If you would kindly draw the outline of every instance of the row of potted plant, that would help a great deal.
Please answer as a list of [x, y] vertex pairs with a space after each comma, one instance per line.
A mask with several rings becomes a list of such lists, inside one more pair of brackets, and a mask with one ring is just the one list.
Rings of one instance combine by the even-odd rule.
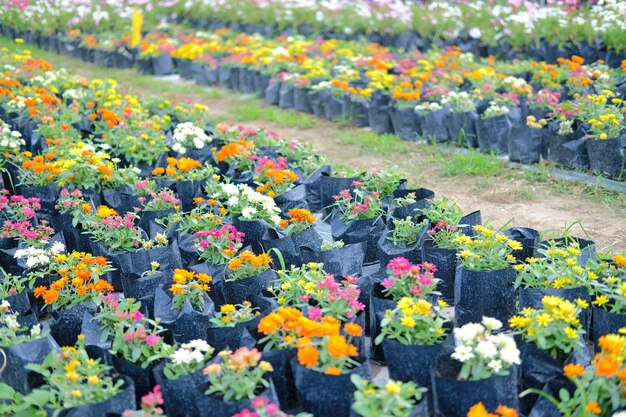
[[402, 0], [386, 1], [340, 1], [332, 3], [286, 3], [275, 1], [260, 3], [248, 0], [224, 3], [219, 1], [199, 2], [169, 1], [138, 3], [120, 0], [105, 4], [95, 1], [81, 1], [74, 13], [68, 13], [65, 2], [44, 3], [10, 2], [0, 16], [7, 34], [21, 34], [30, 30], [32, 21], [41, 22], [45, 27], [46, 35], [53, 35], [56, 30], [77, 29], [88, 31], [103, 31], [122, 28], [135, 7], [143, 13], [146, 24], [155, 25], [167, 18], [178, 21], [184, 20], [205, 28], [229, 27], [268, 35], [291, 34], [295, 31], [306, 35], [319, 34], [335, 37], [355, 38], [365, 34], [369, 40], [408, 50], [416, 48], [426, 49], [431, 45], [462, 44], [464, 49], [486, 54], [496, 52], [508, 57], [520, 50], [553, 62], [556, 58], [578, 53], [591, 60], [606, 59], [619, 66], [623, 43], [621, 21], [623, 9], [619, 1], [607, 1], [592, 4], [576, 1], [559, 1], [543, 4], [527, 1], [467, 2], [453, 1], [416, 4]]
[[[513, 162], [533, 163], [546, 158], [565, 168], [589, 171], [619, 180], [624, 178], [622, 90], [622, 70], [610, 70], [601, 61], [588, 65], [577, 55], [553, 65], [531, 61], [516, 61], [512, 64], [479, 59], [455, 49], [427, 54], [391, 54], [387, 49], [368, 44], [332, 40], [267, 39], [219, 31], [212, 34], [187, 35], [181, 31], [175, 38], [165, 33], [151, 33], [140, 43], [137, 63], [141, 69], [160, 75], [178, 70], [182, 76], [202, 84], [217, 84], [249, 94], [256, 93], [272, 104], [317, 115], [331, 120], [346, 119], [358, 126], [368, 127], [379, 133], [394, 133], [406, 140], [425, 139], [432, 142], [444, 142], [509, 156]], [[100, 59], [93, 52], [101, 51], [96, 35], [88, 35], [70, 43], [77, 56], [106, 65], [122, 60], [125, 66], [132, 65], [132, 55], [125, 57], [119, 50], [110, 52], [110, 60]], [[93, 37], [95, 44], [82, 44]]]
[[[603, 349], [603, 336], [620, 330], [624, 257], [617, 256], [610, 262], [595, 261], [595, 244], [582, 239], [540, 240], [538, 232], [520, 228], [498, 231], [481, 225], [479, 212], [464, 214], [453, 202], [424, 189], [411, 190], [394, 168], [371, 172], [338, 172], [324, 166], [311, 148], [264, 130], [208, 124], [210, 117], [204, 106], [145, 101], [119, 90], [112, 81], [85, 82], [28, 55], [4, 55], [2, 108], [17, 146], [4, 149], [4, 185], [13, 191], [2, 193], [2, 291], [7, 367], [1, 377], [8, 386], [9, 409], [59, 409], [84, 415], [83, 405], [99, 415], [121, 413], [160, 385], [167, 415], [185, 411], [230, 416], [268, 400], [286, 409], [301, 408], [316, 415], [349, 415], [356, 387], [365, 384], [353, 374], [369, 379], [367, 331], [391, 368], [401, 368], [413, 346], [433, 346], [426, 365], [398, 380], [422, 377], [439, 415], [465, 415], [480, 402], [491, 410], [501, 406], [517, 409], [519, 388], [544, 388], [538, 383], [517, 384], [515, 365], [532, 366], [533, 360], [522, 362], [521, 344], [500, 329], [509, 326], [560, 366], [564, 357], [580, 349], [579, 341], [593, 328], [593, 339]], [[416, 398], [402, 410], [428, 409], [427, 402], [418, 402], [415, 386], [386, 385], [394, 400]], [[161, 135], [166, 137], [161, 153], [135, 166], [132, 159]], [[614, 316], [599, 328], [587, 312], [591, 303]], [[456, 330], [444, 313], [445, 299], [454, 300]], [[622, 404], [605, 405], [604, 395], [588, 399], [603, 409], [617, 410]], [[463, 393], [464, 408], [447, 409], [459, 391]], [[598, 380], [591, 378], [580, 383], [583, 391]], [[59, 386], [56, 373], [73, 384]], [[493, 396], [493, 386], [501, 387], [502, 396]], [[363, 410], [357, 394], [354, 411]], [[589, 405], [572, 402], [572, 410]], [[71, 362], [62, 366], [56, 354]], [[25, 365], [42, 378], [25, 372]]]

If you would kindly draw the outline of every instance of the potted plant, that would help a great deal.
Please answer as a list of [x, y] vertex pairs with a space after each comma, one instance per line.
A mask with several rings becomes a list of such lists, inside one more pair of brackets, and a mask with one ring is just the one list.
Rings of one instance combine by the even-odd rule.
[[377, 244], [379, 251], [379, 261], [381, 266], [381, 270], [394, 258], [403, 257], [414, 263], [422, 263], [422, 252], [421, 248], [426, 234], [428, 222], [427, 219], [419, 222], [411, 216], [400, 219], [391, 219], [391, 229], [386, 231], [381, 237]]
[[442, 105], [449, 107], [450, 112], [446, 114], [445, 121], [449, 136], [452, 141], [469, 148], [474, 148], [478, 147], [476, 135], [476, 125], [478, 117], [476, 110], [475, 98], [470, 93], [463, 91], [458, 92], [454, 91], [450, 91], [441, 101]]
[[28, 364], [28, 369], [41, 375], [44, 383], [40, 388], [32, 393], [39, 399], [38, 406], [57, 413], [62, 412], [66, 415], [90, 415], [103, 416], [107, 413], [120, 413], [130, 407], [134, 407], [134, 388], [133, 381], [128, 378], [119, 378], [115, 379], [108, 375], [111, 368], [97, 360], [90, 359], [82, 342], [82, 338], [78, 338], [77, 346], [65, 347], [59, 352], [51, 352], [45, 359], [42, 364]]
[[433, 277], [437, 269], [433, 264], [427, 263], [414, 265], [405, 258], [399, 257], [391, 260], [387, 265], [387, 277], [382, 282], [374, 283], [370, 296], [369, 304], [370, 314], [370, 329], [372, 340], [372, 351], [376, 360], [385, 360], [383, 349], [374, 341], [379, 337], [381, 330], [381, 323], [387, 310], [392, 310], [400, 299], [404, 297], [418, 297], [428, 299], [439, 294], [436, 289], [439, 280]]
[[202, 370], [213, 355], [215, 349], [203, 340], [197, 339], [181, 345], [162, 363], [155, 367], [153, 371], [156, 381], [162, 389], [163, 403], [166, 414], [173, 417], [189, 415], [197, 415], [195, 395], [195, 387], [202, 382]]
[[196, 404], [200, 416], [230, 417], [242, 409], [250, 406], [253, 399], [260, 396], [275, 401], [275, 395], [272, 384], [266, 380], [265, 373], [272, 371], [272, 366], [268, 362], [261, 360], [261, 353], [256, 349], [250, 349], [246, 347], [242, 347], [235, 351], [226, 350], [218, 353], [218, 360], [210, 364], [202, 370], [207, 379], [200, 388], [205, 394], [196, 396]]
[[341, 323], [331, 316], [322, 316], [315, 320], [304, 317], [299, 318], [300, 328], [290, 345], [297, 347], [297, 360], [292, 360], [292, 367], [295, 379], [295, 384], [302, 407], [305, 411], [320, 415], [334, 415], [342, 417], [349, 416], [352, 399], [355, 388], [350, 381], [352, 375], [356, 374], [370, 379], [369, 368], [366, 363], [360, 364], [353, 359], [359, 354], [356, 346], [350, 343], [353, 336], [357, 337], [362, 334], [362, 329], [359, 325], [352, 323], [345, 324], [342, 329]]
[[207, 340], [218, 349], [233, 349], [250, 343], [254, 344], [254, 339], [251, 338], [248, 328], [256, 328], [256, 319], [260, 314], [257, 307], [253, 307], [251, 302], [246, 300], [239, 304], [225, 304], [221, 306], [219, 312], [209, 321], [212, 323], [207, 330]]
[[532, 392], [541, 396], [535, 408], [544, 415], [559, 415], [567, 417], [603, 415], [619, 415], [618, 410], [623, 412], [626, 402], [620, 394], [623, 388], [623, 383], [619, 377], [624, 370], [623, 356], [626, 351], [626, 338], [622, 335], [610, 334], [601, 337], [598, 342], [600, 349], [593, 359], [590, 365], [586, 367], [577, 363], [570, 363], [564, 366], [563, 373], [567, 379], [566, 383], [552, 387], [548, 386], [543, 390], [529, 389], [520, 395], [527, 395]]
[[512, 124], [508, 116], [510, 109], [506, 106], [494, 100], [489, 102], [489, 106], [481, 113], [477, 123], [477, 140], [480, 150], [487, 153], [493, 152], [498, 155], [506, 154], [508, 150], [508, 139]]
[[394, 309], [387, 310], [380, 324], [381, 330], [374, 342], [378, 345], [382, 344], [385, 359], [389, 369], [390, 378], [400, 381], [413, 381], [421, 387], [431, 388], [430, 364], [439, 354], [449, 331], [451, 320], [442, 310], [448, 305], [442, 301], [435, 305], [423, 298], [402, 297], [397, 303]]
[[172, 332], [174, 339], [178, 342], [187, 342], [194, 339], [204, 337], [208, 327], [208, 318], [214, 313], [214, 304], [208, 295], [211, 289], [209, 285], [213, 279], [210, 275], [182, 269], [175, 269], [172, 278], [173, 282], [166, 291], [162, 289], [156, 289], [154, 301], [154, 317], [158, 319], [164, 327]]
[[71, 346], [80, 333], [83, 316], [86, 312], [95, 313], [96, 305], [99, 301], [101, 294], [113, 291], [113, 286], [104, 278], [112, 268], [106, 258], [80, 252], [73, 252], [69, 254], [57, 254], [46, 267], [38, 270], [36, 275], [49, 275], [56, 278], [49, 286], [41, 285], [34, 289], [34, 297], [43, 299], [45, 305], [51, 307], [53, 320], [51, 324], [51, 333], [57, 342], [63, 346]]
[[434, 404], [434, 409], [443, 415], [455, 417], [465, 417], [470, 408], [478, 402], [483, 402], [486, 407], [493, 408], [502, 405], [516, 409], [518, 408], [516, 365], [520, 365], [520, 353], [512, 336], [501, 333], [495, 335], [494, 331], [501, 329], [502, 322], [485, 316], [480, 323], [469, 323], [454, 330], [455, 349], [451, 356], [444, 355], [437, 358], [432, 367], [432, 377]]
[[426, 389], [420, 387], [412, 382], [401, 382], [391, 379], [383, 386], [371, 383], [358, 375], [352, 375], [351, 380], [356, 387], [354, 394], [354, 399], [351, 416], [374, 417], [382, 417], [386, 416], [401, 417], [424, 417], [428, 416], [428, 402], [424, 396]]
[[600, 337], [608, 334], [617, 333], [621, 328], [626, 326], [626, 296], [623, 291], [624, 285], [619, 277], [623, 277], [626, 272], [626, 257], [623, 255], [615, 255], [612, 260], [614, 265], [610, 265], [607, 263], [600, 262], [588, 273], [590, 277], [590, 291], [593, 298], [593, 322], [592, 331], [594, 343], [597, 349], [597, 344]]
[[[541, 308], [541, 299], [546, 295], [554, 295], [574, 302], [577, 298], [590, 302], [589, 289], [590, 277], [597, 276], [589, 268], [582, 265], [579, 258], [581, 251], [579, 244], [574, 242], [567, 246], [562, 243], [552, 242], [537, 250], [541, 257], [537, 258], [533, 257], [527, 258], [525, 263], [513, 266], [518, 271], [515, 283], [516, 287], [520, 287], [520, 308], [530, 307], [535, 308]], [[588, 331], [591, 317], [588, 309], [582, 313], [580, 317], [584, 330]]]
[[449, 112], [449, 108], [442, 106], [438, 101], [426, 101], [415, 106], [415, 112], [418, 116], [422, 135], [427, 141], [439, 143], [442, 142], [447, 142], [450, 138], [446, 126], [445, 121]]
[[280, 233], [285, 236], [280, 235], [272, 229], [268, 230], [266, 235], [263, 240], [263, 246], [274, 248], [281, 253], [285, 266], [298, 265], [302, 265], [301, 254], [301, 247], [316, 247], [323, 241], [313, 226], [316, 222], [316, 220], [309, 210], [302, 208], [292, 208], [287, 213], [287, 218], [279, 221]]
[[251, 407], [245, 408], [231, 417], [248, 417], [252, 416], [263, 417], [312, 417], [309, 413], [299, 413], [296, 415], [289, 415], [281, 411], [279, 406], [268, 399], [259, 397], [251, 400]]
[[251, 251], [247, 250], [242, 252], [228, 262], [226, 271], [225, 286], [225, 293], [227, 301], [234, 302], [240, 302], [252, 296], [256, 296], [272, 285], [276, 278], [275, 273], [270, 267], [273, 258], [267, 253], [262, 253], [258, 255]]
[[355, 182], [355, 188], [352, 192], [348, 189], [342, 190], [335, 198], [336, 211], [331, 222], [332, 235], [334, 240], [342, 240], [348, 244], [366, 242], [364, 263], [374, 263], [377, 259], [377, 252], [376, 245], [384, 229], [384, 222], [382, 218], [385, 213], [379, 191], [369, 191], [363, 182]]
[[[525, 308], [520, 315], [513, 316], [510, 320], [510, 326], [520, 337], [521, 341], [518, 345], [521, 353], [522, 362], [521, 369], [521, 383], [524, 388], [541, 389], [553, 379], [561, 376], [563, 366], [568, 363], [576, 363], [587, 365], [590, 359], [582, 336], [585, 332], [578, 317], [582, 310], [589, 307], [588, 302], [579, 299], [575, 302], [552, 296], [544, 296], [542, 300], [543, 308], [539, 309]], [[521, 402], [522, 411], [529, 413], [537, 397], [525, 396]]]
[[0, 329], [1, 340], [0, 345], [5, 354], [5, 368], [1, 376], [2, 382], [21, 393], [27, 393], [33, 388], [32, 381], [29, 381], [28, 373], [23, 370], [29, 364], [40, 364], [50, 352], [59, 350], [57, 343], [49, 335], [47, 330], [42, 330], [42, 326], [38, 323], [31, 327], [22, 325], [18, 320], [20, 314], [12, 309], [11, 304], [5, 299], [0, 304], [0, 321], [3, 325]]
[[113, 365], [119, 373], [133, 379], [135, 386], [136, 399], [139, 401], [141, 397], [149, 392], [155, 384], [154, 377], [152, 371], [158, 362], [170, 356], [173, 351], [174, 347], [166, 343], [160, 335], [164, 330], [157, 322], [144, 317], [139, 320], [126, 320], [118, 322], [113, 334], [110, 352]]
[[455, 318], [459, 324], [479, 321], [484, 316], [491, 316], [502, 321], [506, 321], [514, 314], [516, 299], [515, 285], [516, 271], [512, 268], [511, 263], [516, 261], [512, 255], [512, 251], [522, 249], [521, 243], [511, 239], [499, 232], [476, 224], [472, 229], [479, 234], [473, 238], [463, 235], [457, 238], [461, 246], [458, 253], [459, 264], [455, 281]]

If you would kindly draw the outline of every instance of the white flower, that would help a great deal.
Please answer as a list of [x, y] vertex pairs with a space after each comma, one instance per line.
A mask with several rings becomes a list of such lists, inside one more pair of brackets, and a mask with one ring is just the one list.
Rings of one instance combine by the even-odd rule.
[[498, 320], [494, 318], [487, 317], [483, 317], [482, 319], [482, 323], [488, 331], [498, 330], [502, 328], [502, 323]]
[[239, 202], [239, 200], [237, 196], [232, 196], [227, 200], [227, 204], [230, 206], [237, 206]]
[[468, 30], [468, 32], [469, 36], [474, 39], [478, 39], [480, 38], [482, 34], [481, 30], [478, 27], [474, 27]]
[[10, 304], [7, 300], [3, 300], [1, 304], [0, 305], [0, 312], [4, 312], [8, 310], [10, 308]]
[[613, 414], [612, 413], [612, 417], [626, 417], [626, 411], [620, 411], [618, 412], [617, 412]]
[[35, 337], [40, 335], [41, 333], [41, 328], [40, 324], [37, 324], [31, 328], [30, 333], [31, 337]]
[[496, 373], [500, 372], [500, 371], [502, 368], [502, 362], [498, 360], [493, 360], [488, 363], [488, 367], [494, 371]]
[[188, 349], [180, 349], [176, 350], [171, 356], [171, 358], [173, 365], [177, 365], [188, 364], [192, 362], [192, 358], [191, 353]]
[[53, 255], [57, 255], [65, 251], [65, 246], [63, 243], [59, 242], [54, 242], [51, 247], [50, 250], [51, 254]]
[[477, 323], [469, 323], [459, 328], [454, 329], [454, 335], [456, 341], [461, 341], [465, 343], [472, 341], [476, 338], [477, 335], [483, 333], [485, 329], [481, 324]]
[[473, 352], [472, 353], [472, 348], [468, 346], [457, 346], [454, 353], [452, 353], [451, 357], [459, 361], [460, 362], [464, 362], [471, 359], [475, 356]]
[[14, 315], [7, 315], [5, 319], [5, 323], [9, 329], [14, 330], [14, 331], [19, 329], [21, 327], [20, 326], [16, 319]]
[[521, 362], [520, 355], [520, 353], [516, 346], [515, 348], [505, 348], [500, 351], [500, 356], [502, 360], [509, 364], [518, 364], [518, 366]]
[[247, 206], [249, 207], [245, 207], [242, 211], [242, 217], [246, 218], [247, 219], [252, 219], [254, 214], [258, 213], [257, 212], [257, 210], [253, 207]]
[[213, 348], [204, 340], [200, 339], [196, 339], [182, 345], [183, 348], [190, 349], [195, 349], [203, 352], [207, 352]]
[[481, 357], [486, 358], [492, 358], [496, 356], [498, 351], [497, 350], [496, 346], [490, 341], [480, 341], [476, 347], [476, 351]]

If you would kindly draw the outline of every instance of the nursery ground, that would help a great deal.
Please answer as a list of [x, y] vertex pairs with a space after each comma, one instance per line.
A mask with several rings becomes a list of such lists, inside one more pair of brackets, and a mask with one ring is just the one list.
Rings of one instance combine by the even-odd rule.
[[367, 130], [353, 128], [344, 123], [332, 123], [304, 114], [281, 110], [253, 97], [240, 95], [228, 90], [212, 87], [203, 87], [172, 77], [162, 79], [140, 74], [135, 70], [106, 69], [74, 59], [23, 45], [18, 45], [0, 37], [0, 47], [5, 47], [12, 51], [29, 50], [35, 55], [46, 59], [58, 68], [65, 67], [86, 78], [113, 78], [129, 89], [144, 96], [160, 96], [179, 101], [191, 101], [206, 104], [219, 120], [229, 123], [241, 123], [251, 127], [264, 127], [276, 131], [282, 137], [298, 139], [309, 142], [332, 164], [343, 164], [356, 168], [364, 167], [369, 170], [397, 165], [399, 169], [409, 180], [409, 188], [425, 187], [456, 200], [466, 212], [481, 209], [484, 222], [497, 227], [503, 224], [531, 227], [546, 232], [561, 232], [571, 226], [570, 234], [595, 240], [600, 251], [626, 252], [626, 195], [606, 190], [599, 186], [575, 183], [557, 179], [550, 175], [551, 166], [542, 165], [538, 173], [508, 168], [507, 163], [496, 157], [472, 151], [466, 153], [450, 152], [451, 148], [401, 141], [396, 135], [379, 135]]

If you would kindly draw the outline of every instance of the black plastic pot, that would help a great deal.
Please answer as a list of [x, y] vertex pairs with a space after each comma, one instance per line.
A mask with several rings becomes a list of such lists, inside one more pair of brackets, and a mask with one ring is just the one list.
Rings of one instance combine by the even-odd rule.
[[336, 120], [342, 117], [343, 113], [343, 102], [341, 98], [331, 94], [326, 96], [323, 104], [324, 112], [324, 116], [327, 120], [332, 121]]
[[279, 100], [278, 104], [280, 108], [285, 109], [293, 109], [295, 105], [294, 100], [294, 91], [295, 89], [293, 85], [285, 83], [282, 83], [279, 92]]
[[492, 152], [498, 155], [506, 154], [508, 150], [508, 138], [512, 125], [506, 114], [498, 117], [484, 119], [479, 117], [476, 124], [477, 128], [477, 140], [479, 147], [482, 152], [488, 153]]
[[[238, 402], [227, 402], [220, 398], [214, 395], [204, 395], [203, 392], [208, 388], [208, 384], [200, 384], [199, 388], [201, 392], [195, 395], [196, 403], [196, 408], [198, 409], [200, 417], [231, 417], [244, 409], [252, 410], [253, 408], [250, 400]], [[264, 398], [269, 399], [271, 403], [277, 403], [276, 394], [273, 386], [270, 381], [270, 387], [257, 395], [256, 398]]]
[[256, 341], [250, 334], [246, 327], [246, 323], [240, 323], [231, 327], [209, 327], [207, 330], [207, 335], [205, 339], [217, 352], [227, 349], [234, 350], [245, 345], [250, 348], [255, 347]]
[[547, 158], [547, 144], [548, 130], [544, 128], [537, 129], [523, 125], [516, 125], [511, 127], [508, 143], [508, 152], [510, 161], [515, 162], [519, 162], [525, 164], [537, 163], [542, 158]]
[[379, 134], [389, 133], [393, 133], [393, 128], [391, 122], [390, 112], [391, 108], [390, 99], [388, 96], [373, 96], [369, 105], [368, 112], [370, 126], [371, 130]]
[[204, 381], [204, 377], [201, 370], [189, 375], [184, 376], [176, 379], [169, 379], [162, 373], [166, 363], [161, 363], [153, 369], [154, 379], [161, 387], [164, 402], [163, 407], [168, 417], [198, 417], [199, 413], [196, 407], [197, 400], [196, 396], [200, 394], [196, 387]]
[[140, 402], [142, 397], [151, 391], [156, 383], [152, 371], [154, 367], [158, 365], [158, 363], [154, 362], [147, 368], [143, 368], [137, 364], [129, 362], [115, 355], [111, 355], [112, 364], [119, 374], [126, 376], [134, 381], [135, 389], [135, 398], [138, 404]]
[[341, 240], [346, 244], [350, 244], [364, 242], [364, 264], [370, 264], [378, 261], [378, 256], [377, 243], [383, 233], [385, 226], [381, 218], [358, 220], [354, 220], [349, 223], [344, 222], [340, 215], [335, 215], [331, 222], [331, 230], [334, 241]]
[[360, 179], [356, 177], [345, 178], [332, 176], [329, 174], [323, 173], [319, 179], [319, 183], [322, 207], [325, 213], [330, 213], [331, 207], [335, 201], [334, 196], [338, 195], [340, 191], [347, 189], [352, 192], [355, 188], [352, 182], [360, 180]]
[[251, 277], [242, 279], [229, 281], [228, 278], [224, 283], [224, 289], [226, 300], [228, 303], [238, 304], [257, 296], [261, 295], [261, 293], [269, 287], [273, 285], [277, 278], [275, 270], [269, 269]]
[[405, 345], [393, 339], [385, 338], [382, 343], [382, 347], [388, 368], [390, 379], [405, 382], [411, 381], [415, 382], [418, 386], [428, 388], [429, 392], [432, 392], [431, 365], [440, 354], [444, 345], [443, 342], [435, 345]]
[[354, 126], [359, 127], [369, 127], [369, 112], [368, 110], [369, 106], [369, 102], [355, 101], [351, 100], [349, 96], [345, 96], [343, 101], [342, 114], [351, 121]]
[[623, 137], [604, 140], [588, 140], [587, 145], [591, 169], [598, 172], [602, 175], [612, 179], [623, 180], [626, 176], [626, 136], [621, 136]]
[[296, 387], [301, 406], [304, 411], [312, 413], [316, 417], [324, 417], [328, 416], [339, 417], [349, 417], [353, 395], [355, 388], [350, 379], [352, 374], [356, 374], [370, 381], [371, 377], [369, 366], [366, 362], [354, 368], [348, 373], [336, 376], [334, 375], [327, 375], [321, 372], [300, 365], [296, 360], [292, 360], [291, 364], [294, 374]]
[[24, 394], [29, 392], [33, 389], [38, 387], [41, 377], [39, 374], [26, 370], [25, 366], [29, 364], [41, 364], [49, 353], [55, 351], [60, 351], [59, 346], [50, 334], [42, 338], [28, 341], [3, 348], [6, 355], [6, 367], [0, 375], [0, 381], [8, 385], [17, 391]]
[[493, 271], [469, 271], [458, 265], [455, 280], [455, 318], [459, 326], [474, 322], [479, 323], [484, 316], [498, 319], [506, 326], [509, 318], [515, 314], [516, 308], [516, 293], [514, 285], [516, 274], [515, 270], [511, 268]]
[[349, 275], [356, 276], [361, 275], [363, 269], [362, 267], [364, 256], [364, 242], [354, 243], [356, 244], [345, 245], [344, 247], [327, 251], [320, 251], [319, 247], [315, 248], [301, 247], [301, 254], [303, 263], [315, 262], [324, 264], [324, 270], [330, 274], [332, 274], [336, 277], [344, 277]]
[[123, 376], [124, 384], [121, 392], [107, 400], [101, 402], [63, 410], [57, 415], [61, 417], [107, 417], [116, 414], [120, 414], [127, 410], [133, 410], [135, 407], [135, 390], [134, 381], [130, 378]]
[[535, 256], [535, 249], [539, 240], [539, 232], [534, 229], [522, 227], [515, 227], [510, 229], [505, 230], [503, 234], [521, 243], [522, 245], [522, 250], [513, 250], [512, 255], [520, 262], [524, 262], [527, 258]]
[[478, 147], [478, 144], [476, 130], [476, 125], [478, 118], [476, 111], [472, 111], [461, 113], [451, 112], [446, 115], [445, 123], [451, 141], [463, 146], [470, 148], [474, 148]]
[[403, 219], [411, 215], [416, 220], [418, 215], [420, 215], [422, 209], [427, 208], [430, 204], [429, 200], [433, 200], [435, 193], [427, 188], [420, 188], [418, 189], [407, 189], [395, 190], [393, 193], [393, 198], [406, 197], [409, 193], [414, 193], [416, 202], [407, 206], [401, 207], [392, 207], [390, 218], [397, 219]]
[[380, 363], [385, 363], [386, 361], [385, 353], [382, 345], [376, 345], [374, 342], [380, 333], [381, 331], [381, 322], [384, 316], [386, 310], [394, 309], [397, 302], [383, 292], [383, 288], [380, 282], [372, 282], [372, 286], [368, 305], [369, 307], [369, 319], [370, 339], [371, 343], [370, 348], [370, 353], [373, 360]]
[[[576, 363], [585, 366], [589, 365], [590, 359], [589, 353], [586, 348], [573, 352], [564, 360], [557, 360], [539, 349], [533, 344], [522, 341], [517, 341], [517, 345], [520, 352], [521, 361], [520, 372], [520, 390], [524, 391], [528, 389], [537, 389], [541, 390], [545, 385], [554, 379], [563, 377], [563, 366], [569, 363]], [[520, 399], [520, 408], [523, 413], [528, 414], [535, 404], [538, 398], [537, 394], [530, 394]]]
[[486, 379], [475, 381], [464, 381], [456, 379], [461, 368], [461, 363], [454, 360], [447, 356], [441, 356], [435, 360], [431, 369], [434, 403], [435, 417], [465, 417], [472, 406], [478, 403], [482, 402], [488, 410], [495, 410], [500, 404], [518, 410], [517, 375], [516, 367], [510, 367], [508, 376], [493, 376]]
[[593, 307], [593, 323], [592, 330], [594, 345], [597, 351], [598, 349], [598, 342], [601, 336], [609, 334], [616, 334], [621, 327], [626, 327], [626, 315], [624, 314], [612, 313], [600, 307]]
[[262, 354], [262, 359], [270, 363], [274, 370], [268, 374], [274, 385], [278, 401], [283, 409], [291, 410], [298, 407], [298, 401], [293, 372], [291, 368], [290, 361], [296, 356], [296, 351], [291, 349], [277, 350], [264, 351]]
[[260, 243], [264, 235], [271, 227], [268, 223], [262, 220], [255, 220], [247, 221], [240, 218], [233, 219], [233, 226], [239, 231], [244, 233], [244, 237], [243, 246], [252, 246], [253, 251], [259, 252], [263, 250]]
[[435, 265], [437, 269], [436, 277], [441, 280], [438, 284], [437, 289], [441, 294], [441, 299], [448, 301], [454, 300], [454, 293], [457, 264], [456, 250], [435, 247], [433, 241], [425, 240], [423, 248], [423, 261], [431, 263]]
[[50, 327], [50, 333], [57, 343], [61, 346], [74, 346], [81, 331], [84, 314], [88, 312], [93, 315], [96, 310], [96, 305], [92, 302], [86, 301], [77, 305], [61, 310], [53, 312]]
[[412, 108], [404, 109], [400, 109], [395, 106], [392, 106], [389, 111], [391, 123], [395, 134], [399, 136], [403, 140], [412, 141], [416, 141], [422, 133], [416, 114]]
[[[322, 242], [322, 239], [313, 226], [295, 235], [287, 236], [281, 236], [273, 229], [268, 229], [261, 243], [265, 251], [269, 251], [272, 248], [279, 250], [282, 256], [286, 267], [302, 265], [301, 247], [319, 248]], [[274, 261], [275, 270], [280, 268], [280, 264], [276, 255]]]
[[582, 138], [576, 139], [572, 139], [568, 136], [550, 135], [548, 142], [548, 158], [558, 165], [568, 169], [576, 169], [585, 171], [589, 169], [590, 167], [589, 157], [587, 149], [588, 141]]
[[295, 88], [294, 93], [294, 109], [301, 112], [308, 113], [312, 113], [313, 111], [309, 102], [309, 94], [310, 90], [306, 88]]
[[162, 54], [158, 56], [151, 59], [152, 71], [155, 76], [164, 76], [172, 74], [174, 70], [174, 66], [173, 61], [170, 55]]
[[450, 139], [449, 133], [446, 124], [447, 114], [449, 113], [449, 109], [443, 107], [442, 109], [424, 114], [418, 116], [422, 135], [428, 142], [434, 142], [441, 143], [449, 141]]
[[264, 97], [265, 101], [269, 104], [274, 105], [278, 105], [280, 97], [281, 82], [276, 79], [272, 79], [266, 87]]
[[423, 251], [422, 251], [424, 239], [426, 237], [427, 227], [422, 228], [422, 229], [417, 237], [417, 242], [408, 246], [406, 244], [402, 243], [395, 245], [387, 237], [394, 231], [388, 230], [383, 233], [377, 243], [379, 263], [380, 263], [380, 270], [385, 271], [389, 262], [393, 259], [399, 257], [403, 257], [413, 264], [420, 264], [423, 260]]

